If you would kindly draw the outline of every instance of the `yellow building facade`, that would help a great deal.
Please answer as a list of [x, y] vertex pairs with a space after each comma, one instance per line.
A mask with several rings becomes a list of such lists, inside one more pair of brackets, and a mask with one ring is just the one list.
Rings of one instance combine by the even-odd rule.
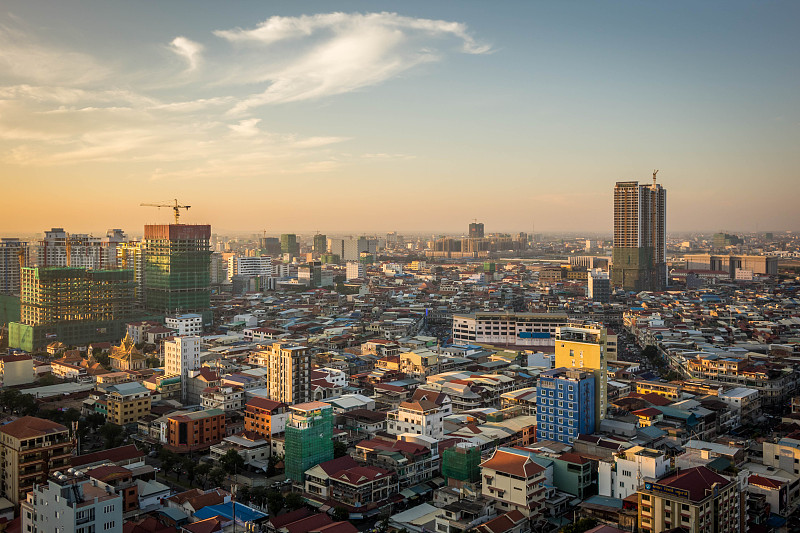
[[558, 328], [556, 332], [555, 357], [555, 368], [568, 368], [593, 372], [595, 379], [596, 430], [605, 417], [607, 408], [607, 385], [606, 328], [590, 327], [567, 326]]

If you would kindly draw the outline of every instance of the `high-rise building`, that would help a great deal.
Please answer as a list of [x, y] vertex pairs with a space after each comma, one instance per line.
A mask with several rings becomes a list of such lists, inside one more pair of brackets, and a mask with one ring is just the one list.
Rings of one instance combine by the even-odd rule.
[[15, 505], [24, 500], [36, 483], [45, 483], [50, 472], [66, 470], [69, 466], [75, 442], [70, 436], [69, 430], [63, 425], [44, 419], [27, 416], [17, 419], [0, 427], [0, 489], [0, 493]]
[[286, 423], [285, 438], [285, 466], [286, 478], [301, 485], [304, 481], [304, 474], [309, 468], [334, 458], [332, 437], [333, 433], [333, 413], [331, 405], [323, 402], [308, 402], [289, 407], [289, 417]]
[[312, 288], [317, 288], [322, 286], [322, 269], [320, 261], [312, 261], [304, 265], [300, 265], [298, 268], [298, 280], [299, 282], [307, 285]]
[[233, 276], [244, 276], [249, 277], [266, 276], [271, 277], [273, 273], [271, 257], [267, 256], [251, 257], [232, 256], [228, 258], [228, 280], [232, 280]]
[[724, 233], [717, 233], [713, 235], [712, 242], [712, 246], [714, 250], [722, 250], [730, 246], [734, 246], [739, 245], [743, 243], [742, 239], [735, 235]]
[[183, 312], [201, 313], [206, 323], [211, 323], [210, 302], [210, 251], [211, 225], [168, 224], [168, 225], [146, 225], [144, 229], [145, 258], [144, 265], [145, 306], [149, 311], [165, 315]]
[[265, 351], [260, 352], [260, 355], [266, 359], [267, 375], [267, 387], [270, 399], [284, 403], [288, 405], [307, 402], [310, 396], [310, 375], [311, 357], [308, 347], [295, 344], [285, 341], [273, 342]]
[[281, 253], [288, 253], [294, 255], [299, 255], [299, 243], [297, 242], [297, 238], [295, 234], [282, 234], [280, 238], [281, 248]]
[[360, 262], [348, 262], [346, 268], [346, 280], [349, 281], [355, 279], [366, 279], [366, 268], [364, 264]]
[[189, 378], [189, 373], [200, 368], [200, 346], [201, 338], [198, 336], [179, 336], [164, 342], [165, 368], [165, 375], [176, 375], [181, 377], [181, 396], [182, 400], [186, 400], [187, 394], [187, 382]]
[[562, 367], [540, 373], [537, 389], [537, 440], [553, 440], [564, 443], [571, 443], [581, 434], [594, 433], [596, 410], [595, 376], [591, 372]]
[[2, 238], [0, 241], [0, 294], [9, 294], [18, 295], [20, 292], [20, 276], [22, 264], [28, 265], [29, 255], [28, 243], [15, 238]]
[[484, 225], [485, 224], [481, 223], [474, 222], [469, 224], [469, 238], [484, 238]]
[[666, 257], [666, 189], [655, 183], [655, 177], [652, 185], [639, 185], [637, 181], [617, 182], [614, 189], [614, 238], [612, 276], [612, 285], [631, 291], [654, 291], [663, 290], [667, 280]]
[[[555, 368], [562, 367], [590, 372], [594, 375], [595, 407], [595, 414], [593, 419], [596, 426], [593, 431], [598, 430], [601, 422], [606, 417], [607, 401], [607, 367], [609, 344], [616, 346], [616, 335], [610, 336], [605, 328], [597, 327], [583, 327], [570, 326], [558, 328], [556, 333], [555, 350]], [[611, 336], [612, 343], [608, 342]]]
[[22, 530], [28, 533], [56, 532], [61, 533], [123, 533], [123, 496], [115, 490], [115, 485], [119, 485], [118, 481], [109, 484], [94, 478], [79, 477], [73, 474], [62, 473], [51, 477], [41, 484], [36, 485], [21, 506]]
[[275, 237], [264, 237], [259, 239], [260, 252], [262, 255], [277, 256], [281, 254], [281, 242], [279, 238]]
[[324, 254], [328, 251], [327, 244], [327, 236], [324, 234], [315, 234], [313, 237], [313, 242], [312, 246], [314, 254], [318, 256]]
[[117, 267], [124, 269], [133, 269], [135, 286], [134, 295], [134, 301], [138, 307], [144, 308], [144, 247], [142, 242], [138, 241], [130, 241], [128, 242], [122, 242], [116, 245], [116, 249]]
[[45, 233], [45, 238], [39, 241], [36, 251], [36, 264], [41, 267], [60, 266], [82, 267], [92, 269], [112, 269], [117, 267], [117, 255], [116, 248], [118, 244], [126, 240], [124, 233], [117, 229], [108, 231], [108, 236], [104, 239], [86, 234], [69, 234], [62, 228], [53, 228]]
[[42, 347], [52, 340], [57, 340], [67, 345], [78, 345], [93, 342], [112, 341], [122, 338], [126, 332], [126, 323], [134, 317], [133, 307], [135, 284], [133, 280], [133, 271], [129, 269], [103, 270], [88, 270], [84, 268], [56, 267], [24, 267], [22, 271], [21, 290], [21, 321], [9, 323], [9, 346], [31, 352]]
[[588, 297], [595, 302], [605, 303], [609, 303], [610, 299], [610, 281], [608, 273], [603, 271], [600, 269], [593, 269], [588, 272]]

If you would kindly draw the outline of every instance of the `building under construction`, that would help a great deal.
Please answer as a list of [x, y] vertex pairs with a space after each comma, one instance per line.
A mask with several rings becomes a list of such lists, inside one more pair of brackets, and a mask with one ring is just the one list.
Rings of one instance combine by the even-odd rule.
[[480, 448], [470, 443], [459, 443], [445, 450], [442, 454], [442, 474], [454, 487], [460, 483], [474, 483], [480, 480], [480, 467], [481, 457]]
[[204, 225], [169, 224], [167, 225], [144, 225], [144, 303], [148, 311], [164, 315], [189, 312], [202, 314], [206, 324], [211, 323], [210, 300], [210, 276], [211, 254], [210, 245], [211, 225]]
[[22, 267], [21, 272], [21, 321], [9, 323], [9, 346], [31, 352], [40, 349], [48, 343], [56, 340], [68, 345], [117, 340], [124, 335], [126, 322], [134, 318], [133, 299], [135, 285], [132, 269], [102, 270], [68, 267]]
[[303, 484], [305, 471], [314, 466], [334, 458], [332, 437], [333, 431], [333, 420], [332, 405], [322, 402], [310, 402], [290, 406], [290, 416], [286, 423], [285, 436], [285, 470], [287, 479], [299, 484]]

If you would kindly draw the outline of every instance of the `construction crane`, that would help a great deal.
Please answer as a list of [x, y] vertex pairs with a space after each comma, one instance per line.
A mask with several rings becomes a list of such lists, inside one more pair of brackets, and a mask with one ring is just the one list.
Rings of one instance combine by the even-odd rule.
[[656, 183], [656, 176], [659, 171], [657, 169], [653, 171], [653, 184], [655, 187]]
[[164, 207], [168, 207], [173, 209], [175, 217], [175, 224], [179, 224], [180, 209], [184, 209], [188, 210], [191, 206], [187, 205], [179, 205], [177, 199], [175, 199], [174, 204], [161, 204], [141, 203], [140, 206], [145, 206], [161, 208]]

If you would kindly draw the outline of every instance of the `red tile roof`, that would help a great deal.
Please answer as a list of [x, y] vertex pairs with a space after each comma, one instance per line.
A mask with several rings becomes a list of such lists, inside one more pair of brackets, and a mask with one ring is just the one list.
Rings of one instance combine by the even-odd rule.
[[279, 529], [284, 526], [315, 514], [309, 509], [304, 507], [299, 509], [298, 509], [279, 516], [272, 517], [269, 521], [274, 528]]
[[188, 524], [182, 526], [183, 530], [189, 533], [214, 533], [218, 531], [222, 531], [222, 523], [220, 519], [216, 517], [211, 517], [211, 518]]
[[358, 529], [349, 522], [343, 521], [341, 522], [334, 522], [321, 527], [315, 529], [309, 530], [309, 533], [358, 533]]
[[532, 477], [546, 470], [534, 462], [530, 458], [527, 454], [520, 454], [509, 452], [504, 450], [496, 449], [493, 455], [487, 460], [479, 465], [483, 468], [487, 468], [509, 474], [527, 478]]
[[107, 483], [113, 480], [123, 479], [132, 477], [131, 471], [125, 468], [118, 466], [112, 466], [103, 466], [87, 471], [87, 476]]
[[9, 435], [18, 439], [27, 439], [67, 431], [66, 427], [60, 424], [44, 419], [28, 416], [24, 416], [0, 427], [0, 432]]
[[331, 476], [343, 470], [356, 467], [359, 465], [350, 455], [346, 455], [341, 457], [320, 463], [318, 466], [327, 474]]
[[135, 459], [144, 456], [144, 452], [137, 449], [135, 445], [131, 444], [129, 445], [103, 450], [96, 452], [82, 455], [71, 458], [71, 466], [76, 467], [103, 461], [110, 461], [116, 463], [121, 461]]
[[732, 482], [721, 476], [704, 466], [700, 466], [680, 471], [680, 472], [656, 482], [660, 485], [668, 486], [689, 491], [690, 499], [696, 502], [704, 499], [714, 483], [719, 483], [721, 487], [729, 485]]
[[250, 407], [272, 411], [278, 408], [282, 407], [286, 407], [286, 404], [276, 401], [269, 399], [258, 397], [253, 397], [246, 403], [246, 407]]
[[391, 472], [382, 468], [366, 466], [358, 466], [340, 471], [330, 477], [354, 485], [361, 485], [380, 478], [385, 478], [390, 476]]
[[748, 480], [748, 484], [771, 489], [778, 489], [787, 482], [781, 481], [774, 479], [765, 477], [755, 474], [749, 476]]
[[288, 524], [282, 527], [289, 533], [306, 533], [315, 529], [317, 529], [333, 522], [333, 520], [326, 514], [316, 514]]

